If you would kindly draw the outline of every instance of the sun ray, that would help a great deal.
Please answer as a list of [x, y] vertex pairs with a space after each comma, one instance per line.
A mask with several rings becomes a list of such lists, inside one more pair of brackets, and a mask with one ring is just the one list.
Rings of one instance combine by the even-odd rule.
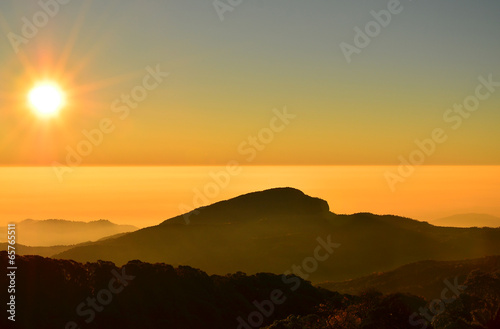
[[[63, 141], [70, 141], [81, 137], [74, 134], [74, 128], [89, 120], [96, 120], [109, 110], [115, 97], [120, 97], [120, 93], [113, 95], [105, 91], [141, 77], [144, 68], [121, 72], [117, 75], [101, 76], [94, 70], [94, 75], [89, 76], [88, 71], [114, 43], [118, 30], [111, 28], [100, 31], [91, 44], [82, 52], [75, 53], [78, 39], [81, 35], [93, 0], [84, 0], [63, 40], [58, 40], [50, 33], [39, 34], [36, 38], [30, 39], [28, 43], [20, 45], [18, 53], [13, 50], [2, 59], [4, 63], [1, 69], [0, 74], [13, 77], [9, 84], [1, 85], [0, 100], [5, 109], [2, 113], [2, 120], [9, 120], [12, 129], [0, 144], [0, 148], [15, 141], [31, 152], [19, 156], [28, 162], [40, 165], [50, 165], [65, 154], [66, 146]], [[16, 32], [1, 12], [0, 14], [0, 29], [6, 36], [10, 32]], [[57, 86], [58, 92], [48, 89], [34, 92], [35, 87], [50, 81]], [[60, 43], [62, 47], [58, 50], [55, 46]]]
[[91, 5], [92, 1], [93, 0], [89, 0], [84, 2], [81, 7], [81, 11], [80, 11], [76, 20], [72, 28], [69, 36], [61, 54], [57, 65], [56, 66], [56, 70], [60, 72], [65, 71], [69, 60], [77, 40], [78, 36], [79, 36], [87, 14]]

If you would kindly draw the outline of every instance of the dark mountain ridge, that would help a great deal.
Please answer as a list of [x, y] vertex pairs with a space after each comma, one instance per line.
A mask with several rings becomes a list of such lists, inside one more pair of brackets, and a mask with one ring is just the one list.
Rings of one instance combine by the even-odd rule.
[[453, 284], [456, 279], [459, 284], [463, 284], [468, 274], [474, 270], [480, 270], [484, 272], [491, 273], [500, 272], [500, 256], [491, 256], [477, 259], [471, 259], [456, 261], [439, 261], [431, 260], [421, 261], [405, 265], [391, 271], [380, 273], [374, 273], [370, 275], [350, 280], [339, 282], [324, 282], [317, 285], [329, 290], [347, 294], [358, 294], [369, 289], [374, 289], [385, 294], [400, 292], [421, 296], [428, 300], [439, 299], [443, 289], [447, 287], [446, 280]]
[[228, 223], [243, 222], [259, 220], [268, 218], [274, 219], [286, 216], [291, 219], [305, 216], [309, 217], [318, 215], [320, 216], [329, 214], [329, 204], [324, 200], [307, 196], [302, 191], [291, 188], [276, 188], [259, 192], [255, 192], [239, 196], [232, 199], [218, 202], [211, 205], [198, 208], [190, 213], [181, 215], [165, 221], [159, 225], [182, 224], [205, 224]]
[[187, 265], [202, 269], [211, 274], [224, 274], [239, 271], [250, 273], [264, 272], [282, 273], [291, 269], [294, 265], [302, 266], [304, 261], [313, 257], [320, 240], [341, 245], [325, 260], [319, 262], [313, 272], [303, 274], [304, 278], [317, 283], [323, 281], [341, 281], [379, 272], [388, 271], [409, 263], [426, 260], [456, 260], [496, 255], [500, 253], [500, 229], [482, 228], [456, 228], [436, 227], [427, 223], [391, 215], [382, 216], [365, 213], [350, 215], [337, 215], [329, 211], [326, 201], [308, 196], [298, 190], [287, 188], [279, 188], [245, 195], [198, 209], [189, 214], [189, 224], [183, 216], [177, 216], [156, 226], [150, 227], [112, 239], [76, 247], [56, 255], [54, 257], [82, 261], [110, 260], [120, 265], [134, 259], [149, 262], [164, 262], [176, 265]]

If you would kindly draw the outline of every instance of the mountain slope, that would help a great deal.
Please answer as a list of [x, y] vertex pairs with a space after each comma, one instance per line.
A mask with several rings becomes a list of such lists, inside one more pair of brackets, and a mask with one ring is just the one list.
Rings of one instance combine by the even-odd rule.
[[[147, 228], [107, 241], [99, 241], [86, 246], [76, 247], [53, 257], [83, 261], [110, 260], [119, 264], [135, 259], [148, 262], [165, 262], [175, 265], [187, 265], [203, 269], [211, 274], [223, 274], [239, 271], [250, 273], [265, 272], [281, 273], [304, 265], [311, 270], [294, 271], [312, 282], [328, 281], [340, 281], [382, 271], [388, 271], [405, 264], [429, 259], [440, 260], [452, 260], [481, 257], [498, 254], [500, 250], [500, 229], [476, 228], [467, 229], [436, 227], [424, 222], [393, 216], [379, 216], [371, 214], [337, 215], [329, 211], [326, 201], [310, 197], [298, 190], [287, 188], [279, 188], [245, 195], [198, 209], [189, 216], [189, 225], [183, 216], [178, 216], [157, 226]], [[340, 244], [326, 260], [313, 262], [317, 247], [324, 253], [320, 241]]]
[[[75, 247], [74, 245], [66, 246], [62, 246], [40, 247], [35, 247], [25, 246], [20, 244], [16, 244], [15, 247], [16, 255], [22, 255], [20, 256], [29, 255], [36, 255], [44, 257], [50, 257], [54, 255], [70, 249]], [[0, 250], [8, 250], [8, 243], [0, 243]]]
[[500, 271], [500, 256], [492, 256], [478, 259], [455, 261], [424, 261], [408, 264], [391, 271], [383, 273], [376, 273], [363, 277], [341, 282], [324, 282], [317, 285], [323, 288], [348, 294], [358, 294], [363, 291], [373, 288], [385, 294], [400, 292], [424, 297], [428, 300], [439, 299], [443, 289], [448, 287], [445, 280], [453, 284], [456, 277], [458, 283], [462, 285], [468, 274], [474, 270], [479, 270], [489, 273]]

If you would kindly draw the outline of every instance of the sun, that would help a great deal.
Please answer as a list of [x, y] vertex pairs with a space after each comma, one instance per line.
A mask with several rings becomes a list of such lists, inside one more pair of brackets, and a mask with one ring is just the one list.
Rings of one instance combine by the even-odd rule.
[[28, 96], [29, 103], [36, 114], [41, 117], [52, 117], [57, 116], [61, 109], [64, 105], [65, 101], [65, 97], [64, 93], [61, 89], [56, 83], [50, 82], [42, 82], [33, 87], [29, 93]]

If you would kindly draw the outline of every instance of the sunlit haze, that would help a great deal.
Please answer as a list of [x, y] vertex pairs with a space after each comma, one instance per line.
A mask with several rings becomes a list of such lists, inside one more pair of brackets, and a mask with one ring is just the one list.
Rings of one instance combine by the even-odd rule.
[[395, 168], [374, 166], [334, 167], [241, 167], [240, 175], [232, 177], [228, 187], [216, 194], [206, 186], [214, 182], [213, 175], [225, 171], [224, 167], [93, 167], [81, 168], [63, 184], [57, 181], [51, 168], [0, 168], [0, 174], [3, 178], [3, 187], [0, 193], [0, 204], [2, 211], [2, 225], [10, 221], [20, 221], [26, 219], [62, 219], [90, 221], [100, 219], [107, 219], [119, 224], [129, 224], [141, 227], [156, 225], [167, 219], [182, 214], [182, 209], [206, 205], [247, 193], [282, 186], [290, 186], [301, 189], [307, 194], [327, 200], [332, 212], [340, 214], [349, 214], [361, 212], [370, 212], [378, 214], [396, 214], [420, 220], [430, 220], [459, 213], [488, 213], [500, 217], [500, 209], [498, 205], [500, 178], [500, 167], [467, 167], [447, 166], [421, 167], [398, 193], [392, 193], [383, 178], [384, 171]]

